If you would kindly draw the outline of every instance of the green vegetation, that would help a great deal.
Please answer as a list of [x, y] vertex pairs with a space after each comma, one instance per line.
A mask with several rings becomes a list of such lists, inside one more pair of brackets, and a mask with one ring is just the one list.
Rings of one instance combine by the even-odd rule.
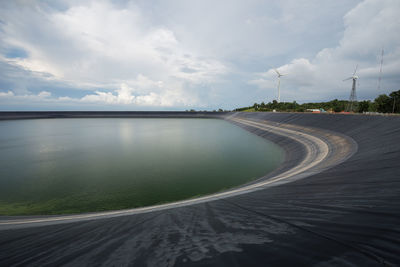
[[[270, 111], [277, 110], [275, 111], [294, 112], [304, 112], [308, 109], [322, 109], [329, 112], [338, 112], [345, 111], [349, 101], [345, 100], [340, 100], [336, 99], [328, 102], [322, 102], [308, 103], [298, 104], [296, 101], [292, 102], [282, 102], [278, 103], [275, 99], [271, 102], [267, 103], [262, 102], [259, 104], [255, 102], [252, 106], [235, 109], [235, 111], [243, 111], [247, 112], [262, 111]], [[358, 102], [354, 107], [354, 112], [360, 113], [367, 112], [392, 113], [400, 113], [400, 90], [392, 92], [388, 95], [384, 94], [378, 96], [374, 101], [366, 100]]]

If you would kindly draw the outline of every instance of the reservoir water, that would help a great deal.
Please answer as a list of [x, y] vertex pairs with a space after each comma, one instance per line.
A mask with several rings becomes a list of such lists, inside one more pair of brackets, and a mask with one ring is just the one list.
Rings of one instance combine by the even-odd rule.
[[0, 121], [0, 215], [63, 214], [131, 208], [145, 206], [185, 199], [217, 192], [249, 182], [266, 174], [278, 166], [283, 160], [283, 151], [276, 145], [223, 120], [213, 119], [38, 119], [30, 120]]

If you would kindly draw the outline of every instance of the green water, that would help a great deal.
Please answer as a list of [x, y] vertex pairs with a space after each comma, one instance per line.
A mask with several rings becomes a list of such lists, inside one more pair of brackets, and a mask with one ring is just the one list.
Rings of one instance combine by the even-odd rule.
[[274, 144], [225, 121], [214, 119], [40, 119], [36, 120], [0, 121], [0, 215], [61, 214], [131, 208], [180, 200], [224, 190], [251, 181], [264, 175], [278, 166], [283, 158], [283, 151]]

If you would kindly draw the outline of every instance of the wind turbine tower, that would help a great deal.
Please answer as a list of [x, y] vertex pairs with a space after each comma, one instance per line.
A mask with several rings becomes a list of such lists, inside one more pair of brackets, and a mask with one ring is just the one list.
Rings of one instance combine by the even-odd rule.
[[348, 105], [347, 104], [346, 110], [347, 112], [351, 112], [355, 110], [357, 106], [356, 86], [356, 82], [359, 77], [356, 74], [357, 69], [358, 65], [356, 65], [354, 72], [352, 76], [343, 80], [344, 81], [346, 81], [352, 79], [352, 87]]
[[278, 76], [278, 95], [277, 102], [280, 103], [280, 77], [283, 76], [288, 75], [286, 74], [282, 74], [276, 69], [274, 69]]

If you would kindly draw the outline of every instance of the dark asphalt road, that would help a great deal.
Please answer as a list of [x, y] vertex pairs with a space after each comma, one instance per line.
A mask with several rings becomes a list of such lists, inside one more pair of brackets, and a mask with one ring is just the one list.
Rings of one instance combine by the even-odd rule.
[[[292, 182], [237, 196], [194, 205], [142, 214], [62, 224], [4, 230], [0, 231], [0, 266], [22, 265], [43, 266], [99, 266], [267, 266], [361, 266], [400, 265], [400, 117], [312, 114], [268, 113], [239, 113], [233, 117], [257, 121], [265, 120], [303, 127], [312, 127], [340, 133], [353, 139], [358, 144], [358, 150], [351, 158], [329, 169]], [[304, 154], [302, 147], [258, 130], [253, 130], [256, 134], [275, 141], [286, 148], [290, 148], [286, 164], [295, 165]]]

